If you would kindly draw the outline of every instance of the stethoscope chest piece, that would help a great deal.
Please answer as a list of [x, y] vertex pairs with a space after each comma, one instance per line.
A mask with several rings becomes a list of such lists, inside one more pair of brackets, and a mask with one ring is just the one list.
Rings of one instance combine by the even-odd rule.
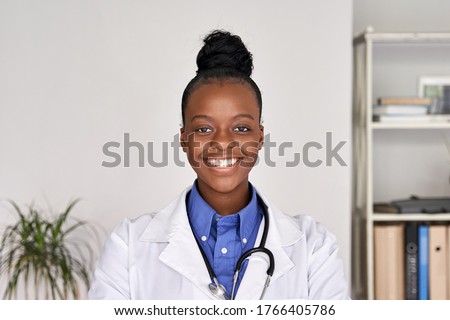
[[226, 291], [225, 287], [221, 284], [220, 285], [216, 279], [213, 279], [217, 282], [215, 283], [210, 283], [209, 285], [209, 289], [212, 295], [216, 298], [220, 300], [230, 300], [230, 298]]

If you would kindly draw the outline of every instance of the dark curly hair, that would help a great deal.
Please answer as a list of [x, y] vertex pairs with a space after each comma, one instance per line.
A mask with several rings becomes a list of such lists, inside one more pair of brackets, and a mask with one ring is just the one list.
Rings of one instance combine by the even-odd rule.
[[214, 30], [203, 39], [204, 45], [198, 53], [196, 62], [198, 67], [197, 74], [188, 84], [185, 89], [182, 96], [182, 114], [183, 126], [185, 121], [185, 110], [190, 96], [200, 85], [221, 81], [237, 81], [249, 85], [255, 94], [260, 111], [260, 119], [262, 110], [262, 99], [260, 90], [257, 85], [250, 77], [253, 69], [253, 62], [252, 55], [247, 49], [240, 37], [229, 32], [220, 30]]

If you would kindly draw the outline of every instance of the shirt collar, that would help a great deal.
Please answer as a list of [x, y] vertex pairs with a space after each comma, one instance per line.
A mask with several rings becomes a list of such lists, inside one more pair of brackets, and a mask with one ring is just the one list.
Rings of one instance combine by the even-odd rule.
[[259, 227], [258, 221], [259, 213], [260, 211], [255, 189], [249, 181], [249, 187], [251, 194], [251, 199], [247, 206], [242, 209], [237, 213], [240, 218], [240, 234], [241, 239], [245, 244], [244, 238], [249, 239], [256, 225]]
[[[215, 211], [201, 196], [197, 188], [197, 179], [193, 184], [193, 185], [188, 198], [187, 209], [190, 222], [194, 231], [200, 239], [203, 236], [209, 237], [211, 233], [211, 228], [213, 219], [217, 215]], [[239, 218], [239, 233], [241, 240], [247, 239], [250, 237], [255, 226], [258, 222], [260, 213], [255, 187], [249, 182], [249, 187], [251, 194], [251, 201], [242, 209], [236, 213]]]
[[[187, 205], [187, 210], [189, 218], [190, 223], [193, 230], [197, 235], [200, 240], [204, 236], [209, 238], [211, 229], [212, 221], [215, 214], [215, 210], [204, 200], [198, 191], [197, 186], [197, 179], [193, 184], [192, 188], [189, 194]], [[205, 243], [205, 241], [202, 242]]]

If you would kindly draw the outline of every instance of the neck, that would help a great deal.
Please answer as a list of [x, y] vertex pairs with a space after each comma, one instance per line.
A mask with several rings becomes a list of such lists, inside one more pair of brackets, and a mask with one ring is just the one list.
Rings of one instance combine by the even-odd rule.
[[250, 202], [251, 198], [248, 181], [246, 181], [237, 186], [236, 188], [231, 191], [227, 192], [220, 192], [211, 188], [211, 187], [199, 180], [197, 186], [199, 192], [205, 201], [220, 215], [225, 216], [236, 213], [242, 209]]

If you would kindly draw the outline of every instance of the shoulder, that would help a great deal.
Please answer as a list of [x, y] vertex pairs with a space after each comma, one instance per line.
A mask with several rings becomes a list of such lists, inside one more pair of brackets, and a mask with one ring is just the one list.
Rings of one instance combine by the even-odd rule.
[[294, 238], [288, 239], [287, 238], [288, 233], [292, 235], [296, 234], [297, 241], [303, 241], [310, 250], [313, 251], [320, 247], [328, 247], [332, 251], [337, 249], [337, 241], [335, 235], [323, 224], [310, 215], [302, 214], [294, 215], [290, 215], [272, 207], [273, 209], [275, 222], [283, 240], [283, 244], [293, 243]]
[[154, 218], [158, 212], [149, 213], [143, 214], [136, 218], [132, 219], [126, 218], [116, 227], [114, 229], [111, 235], [112, 238], [117, 238], [121, 240], [125, 243], [129, 242], [130, 237], [139, 237], [143, 233]]
[[304, 237], [301, 246], [305, 249], [304, 253], [307, 264], [309, 287], [309, 298], [315, 300], [330, 299], [334, 300], [343, 299], [348, 299], [348, 287], [344, 272], [343, 263], [339, 255], [339, 246], [335, 235], [325, 226], [310, 216], [306, 215], [298, 215], [291, 218], [298, 228], [302, 230]]
[[273, 219], [270, 225], [274, 225], [279, 234], [283, 245], [287, 245], [292, 244], [300, 240], [306, 241], [308, 245], [315, 246], [319, 246], [328, 243], [336, 243], [336, 238], [332, 232], [323, 224], [318, 221], [310, 215], [302, 214], [292, 215], [284, 212], [278, 208], [261, 193], [257, 190], [257, 191], [264, 203], [268, 206], [269, 210], [273, 215]]
[[307, 215], [298, 215], [291, 218], [293, 222], [297, 224], [298, 228], [303, 232], [305, 239], [306, 245], [311, 253], [316, 253], [319, 249], [324, 250], [330, 253], [338, 250], [338, 243], [336, 238], [334, 234], [323, 224], [319, 222], [312, 217]]
[[156, 212], [144, 214], [134, 219], [124, 219], [123, 221], [112, 233], [124, 240], [133, 241], [138, 240], [156, 242], [164, 242], [168, 241], [168, 236], [176, 225], [188, 224], [186, 212], [186, 203], [185, 205], [186, 194], [191, 188], [187, 188], [175, 198], [164, 208]]
[[297, 215], [293, 216], [290, 216], [291, 221], [309, 238], [313, 236], [319, 236], [335, 238], [334, 233], [333, 235], [326, 226], [311, 216], [307, 215]]

